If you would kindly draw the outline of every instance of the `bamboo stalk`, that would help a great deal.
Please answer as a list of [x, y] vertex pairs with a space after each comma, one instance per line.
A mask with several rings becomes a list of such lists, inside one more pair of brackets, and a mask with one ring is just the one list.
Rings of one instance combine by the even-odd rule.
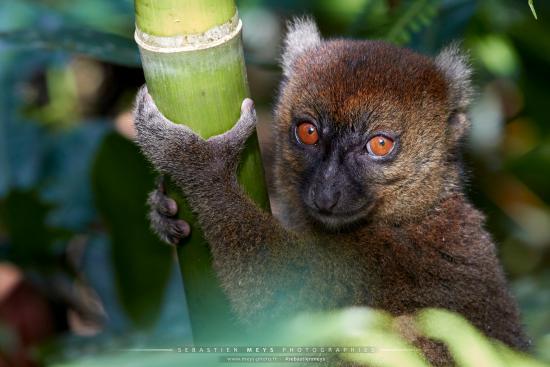
[[[135, 0], [136, 18], [136, 40], [140, 48], [143, 67], [148, 88], [160, 111], [169, 119], [178, 123], [184, 123], [205, 138], [221, 133], [230, 129], [239, 117], [241, 101], [249, 94], [246, 77], [241, 37], [241, 23], [233, 0]], [[192, 234], [178, 250], [178, 255], [185, 288], [192, 330], [195, 343], [231, 342], [233, 337], [242, 336], [242, 332], [234, 323], [227, 300], [220, 288], [212, 268], [210, 252], [196, 221], [184, 200], [178, 196], [181, 216], [192, 225]], [[268, 208], [268, 199], [263, 177], [263, 172], [257, 138], [255, 134], [247, 143], [239, 169], [239, 181], [252, 198], [262, 207]]]

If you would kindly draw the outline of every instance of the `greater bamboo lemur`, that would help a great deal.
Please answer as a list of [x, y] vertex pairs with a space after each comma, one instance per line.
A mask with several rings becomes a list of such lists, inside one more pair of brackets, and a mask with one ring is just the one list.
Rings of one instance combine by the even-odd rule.
[[[256, 322], [303, 310], [323, 310], [355, 305], [363, 305], [385, 310], [395, 315], [409, 315], [424, 307], [440, 307], [461, 313], [488, 335], [518, 349], [526, 349], [527, 341], [522, 331], [517, 307], [509, 292], [491, 237], [485, 230], [483, 215], [468, 202], [463, 193], [460, 145], [470, 125], [466, 111], [471, 99], [470, 70], [467, 59], [453, 45], [432, 59], [380, 41], [322, 40], [315, 24], [309, 20], [297, 20], [291, 24], [286, 38], [282, 65], [284, 73], [275, 113], [275, 188], [284, 208], [282, 218], [276, 218], [258, 208], [239, 187], [235, 173], [240, 151], [255, 127], [256, 119], [252, 100], [243, 101], [241, 117], [233, 130], [205, 141], [184, 126], [171, 123], [157, 109], [145, 88], [138, 94], [135, 119], [140, 149], [158, 170], [174, 179], [189, 201], [210, 245], [218, 278], [236, 312], [244, 322]], [[190, 232], [187, 224], [175, 218], [177, 205], [160, 190], [150, 196], [152, 227], [165, 241], [176, 242]], [[447, 357], [436, 351], [429, 357], [436, 363], [444, 364]]]

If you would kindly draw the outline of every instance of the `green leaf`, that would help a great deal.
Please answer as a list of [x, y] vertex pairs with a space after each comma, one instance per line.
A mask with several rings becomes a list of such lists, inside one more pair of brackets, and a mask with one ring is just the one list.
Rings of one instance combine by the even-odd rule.
[[160, 314], [165, 289], [171, 273], [173, 259], [172, 255], [173, 249], [163, 243], [150, 231], [147, 216], [146, 200], [148, 193], [154, 186], [154, 178], [148, 164], [133, 143], [117, 134], [114, 133], [107, 135], [100, 148], [92, 169], [94, 194], [98, 209], [107, 228], [112, 242], [112, 259], [115, 271], [115, 281], [122, 306], [137, 327], [151, 327]]
[[544, 365], [526, 355], [516, 352], [505, 346], [500, 342], [491, 340], [485, 336], [462, 316], [442, 309], [424, 309], [419, 314], [417, 320], [418, 325], [425, 336], [437, 340], [444, 342], [451, 353], [458, 366], [463, 367], [470, 367], [485, 366], [489, 367], [508, 366], [518, 366], [541, 367]]
[[80, 54], [103, 61], [126, 66], [137, 67], [140, 65], [139, 54], [138, 50], [133, 40], [118, 35], [102, 32], [87, 28], [68, 26], [50, 28], [44, 27], [5, 32], [0, 32], [0, 51], [4, 48], [17, 49], [33, 49], [60, 50], [72, 53]]
[[[80, 357], [72, 361], [53, 363], [49, 366], [56, 367], [110, 367], [114, 366], [127, 367], [180, 367], [191, 366], [212, 367], [235, 366], [238, 364], [226, 363], [221, 362], [219, 354], [209, 353], [178, 353], [174, 348], [174, 351], [143, 352], [143, 351], [107, 353], [91, 356]], [[250, 363], [250, 367], [256, 366], [258, 364]]]
[[54, 247], [56, 240], [61, 239], [62, 232], [51, 229], [46, 226], [46, 218], [51, 208], [41, 201], [35, 191], [23, 191], [15, 190], [10, 192], [0, 204], [0, 222], [5, 229], [9, 239], [9, 259], [14, 262], [25, 268], [41, 271], [48, 271], [52, 270], [57, 266], [56, 257], [56, 252]]
[[533, 0], [528, 0], [528, 3], [533, 15], [536, 20], [538, 20], [538, 19], [536, 11], [534, 7]]
[[384, 37], [387, 41], [399, 44], [403, 44], [408, 42], [413, 34], [419, 31], [430, 23], [438, 12], [440, 0], [418, 0], [410, 3], [395, 19], [389, 28]]

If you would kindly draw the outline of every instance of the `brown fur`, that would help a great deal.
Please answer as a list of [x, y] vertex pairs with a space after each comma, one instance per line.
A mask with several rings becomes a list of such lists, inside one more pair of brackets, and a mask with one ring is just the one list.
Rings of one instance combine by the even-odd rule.
[[[337, 123], [351, 125], [366, 114], [373, 120], [373, 131], [380, 127], [401, 133], [402, 150], [408, 155], [384, 169], [383, 176], [374, 183], [377, 196], [378, 209], [374, 214], [377, 220], [400, 222], [415, 218], [428, 209], [459, 182], [459, 167], [447, 164], [451, 151], [456, 145], [456, 137], [449, 135], [445, 125], [452, 111], [448, 107], [447, 86], [443, 77], [437, 70], [432, 60], [424, 56], [377, 41], [352, 42], [340, 40], [327, 42], [301, 55], [295, 62], [293, 78], [284, 84], [276, 110], [277, 146], [275, 172], [281, 200], [299, 201], [296, 195], [296, 178], [289, 172], [301, 172], [300, 162], [288, 146], [287, 132], [293, 115], [304, 110], [313, 115], [312, 105], [319, 106]], [[292, 213], [285, 213], [294, 223], [305, 217], [299, 208], [292, 207]], [[399, 196], [399, 200], [391, 199]]]
[[[431, 59], [381, 42], [336, 40], [299, 48], [300, 54], [294, 59], [285, 61], [287, 68], [275, 114], [276, 153], [275, 172], [277, 193], [285, 208], [281, 222], [260, 210], [246, 196], [235, 180], [237, 156], [254, 123], [252, 113], [243, 103], [243, 116], [235, 129], [221, 136], [204, 141], [185, 128], [172, 124], [161, 115], [145, 92], [140, 93], [136, 114], [138, 142], [144, 153], [161, 172], [171, 175], [180, 186], [196, 214], [212, 250], [214, 266], [222, 286], [242, 321], [256, 327], [303, 310], [324, 310], [357, 305], [383, 309], [397, 316], [408, 316], [425, 307], [440, 307], [461, 313], [486, 334], [518, 349], [526, 349], [527, 342], [521, 328], [517, 306], [509, 293], [493, 242], [483, 227], [483, 217], [462, 195], [461, 166], [457, 153], [463, 133], [467, 130], [467, 119], [450, 80]], [[393, 161], [379, 164], [368, 163], [363, 189], [373, 194], [374, 202], [356, 223], [334, 228], [321, 225], [307, 214], [300, 188], [307, 176], [308, 154], [295, 150], [290, 132], [293, 119], [304, 114], [314, 119], [328, 118], [333, 129], [343, 132], [389, 130], [399, 134], [399, 151]], [[448, 353], [441, 345], [419, 338], [414, 341], [437, 366], [451, 363]], [[350, 154], [360, 160], [363, 156], [350, 143]]]

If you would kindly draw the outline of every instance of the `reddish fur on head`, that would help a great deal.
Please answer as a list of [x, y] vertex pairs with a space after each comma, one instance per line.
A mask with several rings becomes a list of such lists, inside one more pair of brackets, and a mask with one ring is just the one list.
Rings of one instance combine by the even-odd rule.
[[[460, 112], [457, 107], [457, 99], [469, 94], [469, 74], [464, 72], [465, 64], [454, 65], [463, 61], [453, 49], [445, 51], [437, 60], [380, 41], [322, 40], [318, 35], [307, 38], [318, 42], [309, 42], [306, 46], [294, 47], [301, 52], [286, 52], [293, 57], [284, 61], [285, 73], [275, 114], [277, 138], [277, 160], [275, 171], [281, 198], [286, 199], [288, 215], [294, 214], [294, 223], [307, 216], [301, 206], [303, 193], [297, 191], [308, 172], [306, 160], [292, 146], [292, 136], [289, 132], [296, 116], [307, 115], [317, 119], [323, 118], [335, 129], [347, 129], [367, 133], [374, 130], [389, 131], [399, 136], [399, 152], [393, 161], [378, 168], [365, 184], [365, 189], [373, 192], [374, 206], [364, 217], [390, 223], [406, 222], [422, 215], [438, 201], [459, 186], [461, 169], [456, 159], [456, 148], [468, 127], [462, 106]], [[454, 78], [461, 78], [463, 92]], [[292, 47], [287, 40], [287, 49]], [[453, 71], [462, 71], [461, 75]]]

